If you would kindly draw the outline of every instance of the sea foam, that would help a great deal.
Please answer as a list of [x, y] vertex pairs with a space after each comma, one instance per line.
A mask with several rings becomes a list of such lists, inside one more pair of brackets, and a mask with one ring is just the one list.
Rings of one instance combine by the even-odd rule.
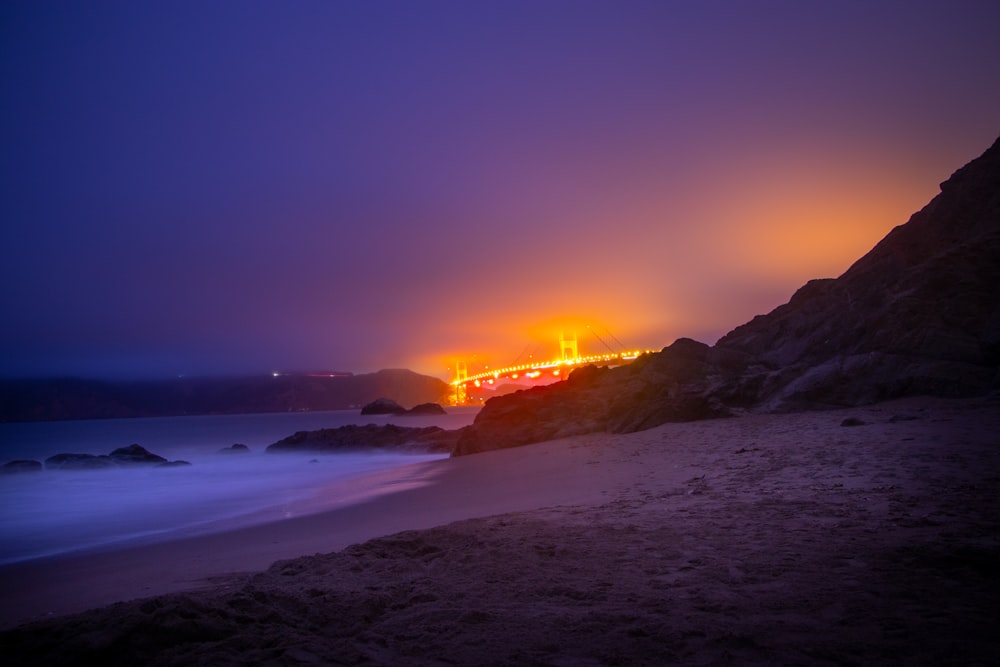
[[[267, 454], [265, 446], [297, 431], [336, 427], [352, 423], [396, 423], [403, 425], [458, 428], [472, 422], [475, 410], [453, 408], [447, 416], [416, 418], [362, 417], [355, 411], [312, 413], [187, 417], [18, 424], [0, 424], [0, 453], [5, 461], [17, 458], [43, 459], [59, 452], [103, 454], [134, 441], [169, 460], [184, 459], [193, 465], [168, 468], [141, 467], [99, 470], [47, 470], [43, 472], [0, 476], [0, 564], [80, 550], [171, 538], [305, 515], [430, 482], [434, 471], [425, 464], [443, 457], [439, 454], [404, 454], [380, 451], [322, 455], [317, 453]], [[249, 453], [219, 453], [236, 442], [248, 445]]]

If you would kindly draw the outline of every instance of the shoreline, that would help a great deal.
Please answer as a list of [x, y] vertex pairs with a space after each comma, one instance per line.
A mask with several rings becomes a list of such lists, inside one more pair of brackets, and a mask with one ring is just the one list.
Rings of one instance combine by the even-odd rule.
[[[141, 443], [148, 452], [172, 460], [185, 460], [194, 465], [162, 469], [152, 466], [83, 470], [44, 469], [33, 475], [4, 475], [0, 490], [0, 563], [6, 564], [98, 548], [122, 548], [129, 544], [166, 540], [319, 511], [345, 504], [336, 488], [356, 476], [391, 467], [449, 456], [445, 453], [373, 448], [339, 452], [268, 452], [268, 446], [296, 432], [357, 425], [364, 420], [354, 411], [297, 415], [253, 415], [133, 420], [126, 428], [123, 423], [91, 422], [85, 424], [37, 423], [5, 430], [1, 438], [6, 455], [18, 450], [37, 462], [63, 451], [103, 456], [124, 442]], [[460, 428], [470, 423], [476, 412], [465, 410], [442, 416], [407, 418], [409, 427], [433, 425]], [[249, 449], [234, 456], [221, 444], [232, 441], [246, 443]], [[353, 488], [350, 503], [365, 494]], [[394, 423], [387, 417], [375, 422]]]
[[[423, 472], [425, 465], [447, 457], [435, 455], [433, 459], [401, 464], [377, 470], [350, 474], [333, 481], [332, 490], [321, 491], [235, 513], [169, 527], [136, 532], [131, 534], [108, 536], [99, 541], [89, 541], [86, 545], [60, 548], [47, 553], [40, 553], [0, 561], [0, 568], [51, 560], [65, 560], [85, 557], [96, 554], [128, 550], [140, 547], [179, 541], [276, 523], [292, 518], [338, 510], [350, 505], [359, 504], [383, 494], [389, 494], [431, 483], [428, 478], [431, 471]], [[415, 455], [414, 458], [427, 459], [426, 455]], [[329, 493], [333, 498], [324, 498], [324, 493]]]
[[[304, 656], [327, 662], [346, 654], [381, 664], [427, 664], [443, 656], [458, 662], [602, 662], [617, 656], [627, 664], [655, 662], [791, 662], [971, 661], [1000, 651], [995, 635], [1000, 523], [1000, 400], [988, 399], [906, 399], [856, 408], [678, 423], [627, 435], [598, 434], [422, 464], [435, 467], [433, 483], [322, 514], [168, 543], [0, 570], [4, 629], [28, 619], [53, 619], [12, 632], [25, 656], [44, 649], [77, 659], [87, 632], [139, 633], [157, 653], [136, 655], [157, 665], [212, 661], [211, 649], [242, 656]], [[178, 614], [219, 642], [179, 645], [162, 626], [177, 622]], [[61, 618], [54, 616], [135, 598], [146, 599]], [[258, 605], [249, 629], [233, 609]], [[847, 417], [861, 420], [859, 426], [842, 426]]]
[[[205, 589], [228, 577], [263, 570], [276, 561], [341, 549], [360, 542], [406, 530], [429, 528], [449, 522], [588, 500], [590, 489], [583, 487], [578, 468], [561, 469], [568, 461], [557, 453], [565, 446], [564, 441], [534, 445], [531, 453], [539, 457], [531, 472], [522, 470], [526, 448], [505, 449], [485, 455], [486, 459], [460, 457], [417, 463], [367, 474], [348, 481], [341, 487], [345, 495], [344, 506], [301, 516], [172, 539], [119, 546], [112, 544], [83, 551], [0, 565], [0, 586], [5, 602], [0, 609], [0, 630], [26, 622], [60, 616], [119, 602], [162, 594]], [[518, 494], [511, 496], [502, 481], [506, 475], [523, 482]], [[372, 489], [383, 483], [407, 488], [386, 493]], [[563, 476], [562, 485], [544, 483], [543, 477], [553, 480]], [[372, 495], [371, 499], [354, 502], [352, 497]]]

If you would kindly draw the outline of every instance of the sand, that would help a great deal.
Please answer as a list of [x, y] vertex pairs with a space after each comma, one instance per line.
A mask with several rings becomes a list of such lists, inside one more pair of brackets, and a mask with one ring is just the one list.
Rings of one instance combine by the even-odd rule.
[[[595, 435], [419, 465], [411, 478], [433, 482], [339, 510], [258, 527], [161, 544], [0, 569], [4, 627], [43, 618], [0, 635], [4, 664], [211, 665], [243, 664], [490, 665], [817, 664], [998, 664], [1000, 652], [1000, 399], [912, 399], [853, 409], [782, 415], [759, 415], [665, 426], [630, 435]], [[850, 417], [862, 425], [841, 426]]]

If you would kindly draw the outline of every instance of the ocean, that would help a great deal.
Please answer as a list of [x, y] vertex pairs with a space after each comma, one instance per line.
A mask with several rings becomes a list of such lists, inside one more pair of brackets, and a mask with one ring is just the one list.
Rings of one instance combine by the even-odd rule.
[[[40, 460], [61, 452], [103, 454], [135, 442], [169, 460], [186, 460], [191, 466], [164, 468], [137, 467], [106, 470], [45, 470], [39, 473], [0, 475], [0, 565], [76, 551], [167, 539], [310, 514], [431, 482], [426, 466], [414, 465], [446, 457], [440, 454], [406, 454], [383, 452], [320, 454], [314, 452], [266, 454], [265, 447], [297, 431], [370, 423], [457, 428], [471, 424], [479, 408], [448, 408], [444, 416], [361, 416], [358, 410], [314, 412], [19, 423], [0, 423], [0, 463], [20, 459]], [[236, 454], [218, 452], [237, 443], [247, 445], [250, 453]], [[367, 474], [381, 473], [366, 485]]]

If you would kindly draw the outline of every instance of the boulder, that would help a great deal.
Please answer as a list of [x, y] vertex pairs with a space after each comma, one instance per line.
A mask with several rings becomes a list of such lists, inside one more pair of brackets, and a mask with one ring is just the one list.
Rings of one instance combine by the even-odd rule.
[[236, 443], [228, 447], [223, 448], [219, 450], [218, 449], [218, 453], [225, 454], [230, 454], [249, 453], [249, 448], [244, 444]]
[[110, 457], [115, 463], [126, 466], [139, 465], [153, 465], [168, 462], [164, 457], [154, 454], [137, 444], [132, 444], [128, 446], [116, 449], [110, 453]]
[[361, 410], [361, 415], [401, 414], [405, 413], [406, 409], [396, 402], [387, 398], [378, 398], [364, 406]]
[[4, 464], [0, 470], [4, 474], [17, 474], [35, 472], [40, 472], [43, 468], [42, 463], [36, 460], [13, 460]]
[[160, 463], [154, 465], [155, 468], [170, 468], [191, 466], [192, 464], [190, 462], [183, 460], [177, 460], [173, 461], [167, 461]]
[[119, 467], [150, 466], [166, 463], [167, 459], [152, 453], [137, 444], [133, 444], [126, 447], [116, 449], [108, 455], [97, 455], [78, 453], [61, 453], [45, 459], [45, 468], [56, 470], [82, 470], [103, 469]]
[[[349, 451], [360, 451], [376, 449], [393, 449], [403, 451], [438, 452], [451, 452], [454, 439], [457, 438], [457, 432], [449, 432], [435, 426], [419, 428], [369, 424], [364, 426], [350, 425], [335, 428], [310, 431], [300, 431], [265, 448], [268, 453], [309, 451], [331, 453]], [[445, 435], [447, 433], [456, 433], [455, 436]]]
[[89, 470], [114, 468], [118, 466], [116, 462], [108, 456], [99, 456], [90, 454], [68, 453], [59, 453], [44, 460], [45, 468], [51, 470]]

